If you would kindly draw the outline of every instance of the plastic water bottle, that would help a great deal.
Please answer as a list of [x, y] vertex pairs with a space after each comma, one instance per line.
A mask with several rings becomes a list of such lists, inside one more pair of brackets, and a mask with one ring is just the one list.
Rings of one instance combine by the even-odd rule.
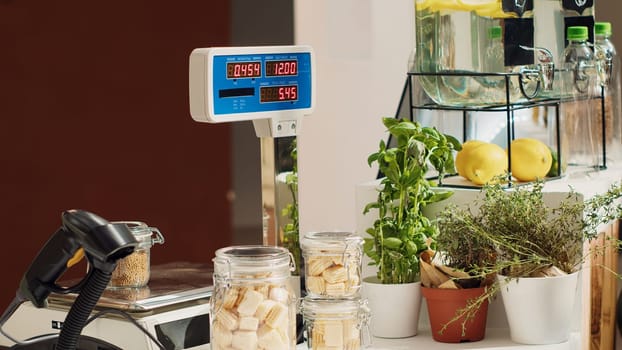
[[593, 50], [588, 46], [588, 27], [584, 26], [572, 26], [567, 29], [567, 35], [568, 44], [564, 51], [562, 60], [563, 88], [563, 97], [587, 97], [593, 90], [594, 83], [596, 82], [596, 69]]
[[502, 40], [502, 30], [501, 26], [493, 26], [489, 28], [488, 35], [490, 41], [488, 46], [486, 47], [484, 56], [483, 65], [483, 71], [488, 73], [499, 72], [505, 72], [504, 61], [504, 50]]
[[616, 49], [610, 39], [612, 31], [611, 23], [607, 22], [597, 22], [595, 25], [595, 41], [594, 50], [597, 62], [597, 66], [601, 85], [607, 86], [609, 85], [614, 74], [613, 70], [614, 68], [614, 61], [617, 57]]
[[561, 105], [561, 118], [563, 135], [562, 140], [562, 162], [567, 161], [569, 175], [577, 174], [584, 175], [595, 169], [600, 163], [600, 147], [602, 140], [600, 130], [597, 124], [601, 114], [595, 113], [594, 102], [591, 98], [595, 96], [597, 77], [593, 50], [588, 45], [588, 27], [582, 26], [572, 26], [567, 29], [568, 44], [563, 53], [561, 70], [562, 96], [564, 101]]
[[[620, 60], [617, 54], [616, 49], [610, 39], [612, 31], [611, 23], [607, 22], [595, 22], [595, 37], [594, 50], [599, 80], [605, 101], [605, 121], [606, 131], [605, 135], [606, 141], [606, 156], [607, 164], [618, 164], [622, 163], [622, 139], [621, 96], [621, 85], [619, 72], [620, 66]], [[602, 109], [602, 106], [596, 106], [599, 116]], [[602, 116], [599, 122], [602, 123]]]

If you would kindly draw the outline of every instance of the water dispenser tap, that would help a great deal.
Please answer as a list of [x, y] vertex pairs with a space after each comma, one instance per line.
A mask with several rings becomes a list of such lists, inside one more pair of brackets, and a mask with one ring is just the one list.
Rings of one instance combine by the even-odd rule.
[[553, 89], [554, 74], [555, 70], [554, 62], [554, 58], [552, 54], [548, 49], [544, 48], [535, 48], [537, 62], [541, 80], [543, 84], [544, 91], [552, 91]]
[[[553, 60], [554, 60], [552, 53], [548, 49], [537, 47], [534, 48], [520, 45], [522, 49], [535, 52], [536, 59], [537, 63], [535, 68], [529, 67], [525, 67], [521, 69], [519, 78], [521, 91], [525, 97], [530, 99], [535, 97], [541, 90], [546, 91], [553, 91], [553, 85], [555, 68]], [[524, 86], [528, 85], [527, 81], [532, 81], [536, 79], [536, 86], [532, 93], [528, 93]]]

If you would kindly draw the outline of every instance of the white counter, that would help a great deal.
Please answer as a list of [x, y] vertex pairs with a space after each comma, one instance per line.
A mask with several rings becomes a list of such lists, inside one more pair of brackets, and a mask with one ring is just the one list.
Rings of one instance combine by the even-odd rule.
[[[525, 345], [514, 343], [509, 340], [509, 334], [507, 329], [497, 328], [487, 329], [486, 337], [481, 341], [466, 343], [440, 343], [433, 340], [429, 330], [423, 330], [415, 337], [399, 339], [391, 339], [373, 338], [371, 347], [365, 350], [403, 350], [424, 349], [428, 350], [432, 349], [437, 350], [476, 349], [499, 350], [507, 349], [518, 350], [580, 350], [580, 335], [577, 333], [572, 333], [568, 342], [564, 343], [549, 345]], [[299, 344], [296, 350], [307, 350], [307, 344]]]

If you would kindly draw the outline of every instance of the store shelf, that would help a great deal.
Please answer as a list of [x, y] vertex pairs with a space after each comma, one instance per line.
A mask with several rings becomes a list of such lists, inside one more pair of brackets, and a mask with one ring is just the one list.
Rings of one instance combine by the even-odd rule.
[[[410, 338], [396, 339], [373, 338], [371, 346], [364, 350], [410, 350], [415, 349], [438, 350], [475, 349], [502, 350], [506, 349], [511, 350], [560, 350], [581, 349], [580, 338], [579, 333], [571, 333], [568, 341], [564, 343], [545, 345], [527, 345], [515, 343], [509, 340], [509, 330], [500, 328], [496, 329], [487, 329], [486, 337], [482, 341], [463, 343], [440, 343], [433, 340], [429, 330], [421, 330], [418, 335]], [[296, 350], [307, 350], [307, 344], [299, 344]]]

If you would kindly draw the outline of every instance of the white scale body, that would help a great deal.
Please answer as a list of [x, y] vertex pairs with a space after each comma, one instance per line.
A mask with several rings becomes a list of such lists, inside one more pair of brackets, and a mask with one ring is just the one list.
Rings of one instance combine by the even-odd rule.
[[[209, 301], [212, 291], [212, 270], [210, 265], [180, 262], [152, 266], [148, 288], [106, 289], [99, 300], [95, 312], [107, 308], [123, 311], [170, 349], [209, 350], [209, 316], [210, 308]], [[30, 302], [23, 303], [2, 328], [15, 339], [23, 340], [43, 335], [58, 333], [77, 294], [58, 294], [52, 293], [48, 298], [49, 307], [37, 308]], [[147, 335], [126, 319], [113, 313], [96, 319], [84, 328], [81, 334], [103, 340], [124, 350], [160, 350]], [[15, 344], [0, 334], [0, 346], [8, 347]], [[195, 330], [198, 324], [199, 331], [192, 332], [192, 336], [186, 337], [190, 329]]]
[[[155, 336], [158, 328], [162, 329], [175, 345], [175, 349], [202, 350], [209, 350], [209, 344], [205, 343], [190, 347], [184, 347], [184, 335], [191, 318], [209, 315], [209, 302], [201, 304], [176, 308], [159, 313], [142, 316], [135, 316], [136, 322]], [[68, 311], [51, 307], [38, 309], [30, 303], [24, 303], [4, 327], [7, 332], [18, 339], [26, 339], [37, 336], [59, 332], [58, 323], [64, 321]], [[160, 350], [157, 346], [140, 330], [123, 318], [109, 317], [101, 317], [85, 327], [82, 334], [105, 341], [122, 349], [143, 350]], [[9, 347], [14, 344], [0, 334], [0, 345]]]

